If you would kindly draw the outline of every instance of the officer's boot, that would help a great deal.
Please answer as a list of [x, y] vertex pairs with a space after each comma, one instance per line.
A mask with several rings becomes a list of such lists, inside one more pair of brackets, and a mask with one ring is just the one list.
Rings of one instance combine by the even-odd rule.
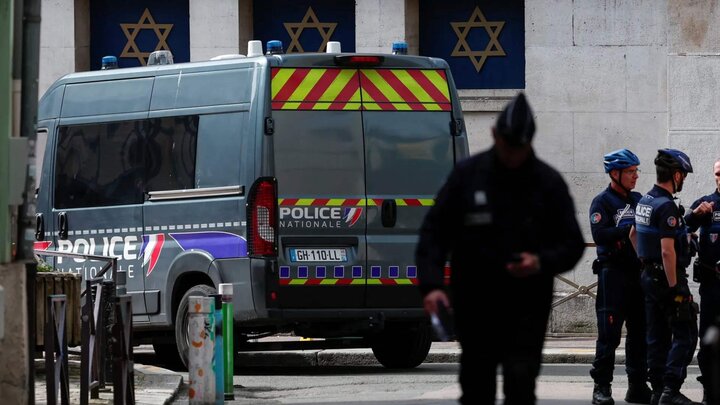
[[594, 387], [592, 399], [592, 405], [614, 405], [614, 401], [612, 397], [612, 392], [610, 384], [595, 384]]
[[650, 404], [651, 402], [652, 391], [650, 389], [644, 381], [629, 381], [628, 389], [625, 397], [625, 401], [629, 403]]
[[701, 405], [700, 403], [692, 401], [681, 393], [680, 393], [679, 389], [675, 389], [667, 387], [665, 387], [659, 401], [659, 405]]
[[658, 405], [663, 389], [663, 383], [659, 380], [652, 380], [651, 378], [651, 385], [652, 391], [650, 403], [652, 405]]

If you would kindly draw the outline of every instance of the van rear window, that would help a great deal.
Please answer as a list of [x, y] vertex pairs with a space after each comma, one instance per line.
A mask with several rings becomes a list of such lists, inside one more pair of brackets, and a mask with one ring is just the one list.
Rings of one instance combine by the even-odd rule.
[[272, 109], [277, 110], [358, 110], [381, 111], [450, 111], [452, 107], [446, 72], [439, 69], [380, 69], [294, 68], [272, 68]]
[[60, 126], [55, 162], [55, 183], [54, 206], [59, 209], [132, 204], [142, 204], [145, 192], [167, 190], [193, 188], [195, 169], [198, 116], [184, 116], [83, 125]]

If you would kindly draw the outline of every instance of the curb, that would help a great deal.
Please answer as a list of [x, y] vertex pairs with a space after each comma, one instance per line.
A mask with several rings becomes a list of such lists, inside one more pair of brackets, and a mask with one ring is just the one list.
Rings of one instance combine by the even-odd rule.
[[[273, 351], [243, 352], [237, 354], [235, 360], [236, 366], [245, 367], [271, 367], [280, 364], [284, 367], [327, 367], [376, 366], [380, 365], [370, 349], [329, 349], [325, 350]], [[543, 352], [542, 362], [559, 364], [564, 363], [591, 364], [594, 359], [594, 351], [578, 350], [563, 350], [552, 349]], [[434, 349], [429, 354], [423, 363], [459, 363], [461, 354], [460, 349]], [[625, 358], [624, 353], [618, 353], [616, 357], [616, 364], [624, 364]]]
[[165, 398], [162, 404], [171, 404], [176, 397], [183, 383], [183, 378], [181, 374], [167, 369], [149, 365], [134, 364], [135, 384], [135, 400], [137, 404], [147, 403], [148, 404], [157, 404], [159, 398]]

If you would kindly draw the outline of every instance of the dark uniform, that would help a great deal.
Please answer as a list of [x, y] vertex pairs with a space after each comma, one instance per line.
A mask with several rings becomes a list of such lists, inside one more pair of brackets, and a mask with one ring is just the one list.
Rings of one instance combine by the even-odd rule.
[[[643, 263], [642, 283], [646, 305], [649, 378], [655, 393], [662, 387], [677, 394], [686, 377], [688, 365], [693, 357], [697, 342], [697, 333], [696, 314], [692, 307], [692, 296], [689, 289], [685, 270], [690, 260], [687, 233], [682, 212], [673, 199], [673, 195], [663, 188], [656, 185], [639, 201], [636, 210], [636, 219], [638, 255]], [[677, 285], [672, 289], [669, 288], [663, 264], [661, 252], [661, 238], [673, 237], [676, 256]]]
[[640, 263], [628, 237], [630, 229], [634, 223], [635, 208], [642, 195], [636, 192], [630, 192], [626, 197], [609, 187], [593, 199], [590, 208], [590, 220], [593, 239], [597, 246], [597, 259], [593, 265], [593, 270], [598, 276], [598, 293], [596, 303], [598, 330], [595, 359], [590, 373], [597, 385], [609, 385], [613, 379], [613, 373], [615, 361], [615, 351], [620, 342], [623, 322], [627, 327], [626, 348], [626, 372], [631, 383], [646, 386], [647, 376], [645, 310], [642, 290], [640, 284]]
[[[692, 204], [691, 209], [695, 209], [703, 202], [710, 202], [714, 204], [712, 213], [699, 217], [690, 212], [685, 217], [690, 233], [700, 229], [698, 257], [695, 262], [693, 275], [696, 281], [700, 283], [699, 293], [701, 298], [700, 303], [700, 323], [699, 334], [703, 337], [708, 328], [720, 315], [720, 272], [718, 272], [717, 264], [720, 259], [720, 194], [717, 190], [713, 193], [700, 198]], [[701, 346], [698, 356], [698, 362], [702, 376], [711, 375], [712, 359], [706, 347]], [[708, 392], [710, 382], [702, 381]]]
[[[554, 275], [571, 269], [579, 260], [584, 250], [583, 238], [575, 216], [575, 208], [565, 183], [557, 171], [532, 155], [518, 168], [510, 169], [500, 164], [496, 147], [458, 164], [441, 190], [423, 225], [417, 250], [417, 260], [421, 291], [426, 294], [433, 290], [443, 288], [443, 266], [451, 256], [451, 290], [457, 332], [462, 348], [460, 380], [463, 392], [462, 404], [495, 404], [497, 365], [502, 364], [506, 404], [531, 404], [535, 402], [534, 387], [540, 368], [542, 349], [552, 298]], [[540, 258], [540, 273], [523, 278], [515, 278], [508, 273], [505, 266], [520, 252], [532, 252]]]

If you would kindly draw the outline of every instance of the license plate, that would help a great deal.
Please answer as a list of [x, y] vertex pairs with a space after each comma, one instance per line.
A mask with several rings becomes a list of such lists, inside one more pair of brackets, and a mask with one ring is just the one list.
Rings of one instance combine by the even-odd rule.
[[347, 262], [347, 254], [345, 249], [315, 248], [292, 248], [290, 251], [290, 260], [293, 262]]

